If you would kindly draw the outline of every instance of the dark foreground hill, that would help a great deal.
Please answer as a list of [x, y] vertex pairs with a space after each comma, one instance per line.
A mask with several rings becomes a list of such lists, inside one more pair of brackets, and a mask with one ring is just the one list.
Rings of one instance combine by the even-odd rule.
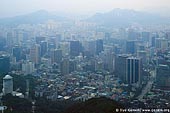
[[[60, 101], [62, 100], [53, 101], [47, 100], [44, 98], [42, 98], [36, 99], [35, 108], [34, 107], [35, 113], [115, 113], [117, 108], [118, 109], [123, 108], [123, 106], [117, 102], [114, 101], [110, 99], [103, 97], [99, 97], [101, 98], [93, 98], [88, 100], [84, 102], [67, 100]], [[14, 97], [10, 95], [5, 95], [7, 96], [3, 96], [2, 101], [3, 101], [3, 105], [7, 106], [7, 108], [5, 111], [5, 113], [31, 113], [33, 109], [33, 106], [31, 101], [26, 99], [22, 99], [17, 97]]]
[[101, 98], [93, 98], [84, 102], [78, 103], [75, 104], [67, 109], [64, 113], [115, 113], [117, 108], [118, 109], [123, 108], [124, 107], [120, 104], [110, 99], [103, 97], [99, 97]]

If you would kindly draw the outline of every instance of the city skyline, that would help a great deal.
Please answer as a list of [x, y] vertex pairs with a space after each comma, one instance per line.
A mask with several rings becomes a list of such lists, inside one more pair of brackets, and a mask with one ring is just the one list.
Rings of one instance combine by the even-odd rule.
[[[125, 112], [170, 112], [170, 95], [169, 91], [170, 87], [170, 16], [168, 12], [170, 11], [170, 0], [105, 0], [61, 0], [63, 1], [55, 0], [0, 0], [0, 70], [0, 110], [9, 113], [35, 113], [87, 113], [92, 112], [102, 113]], [[97, 102], [98, 98], [105, 101]], [[73, 109], [78, 108], [79, 112]], [[120, 104], [120, 108], [115, 106]]]
[[30, 13], [39, 10], [46, 10], [52, 12], [57, 12], [73, 14], [80, 15], [88, 15], [93, 14], [99, 12], [105, 12], [115, 9], [113, 8], [127, 9], [131, 9], [139, 11], [143, 11], [148, 12], [155, 13], [159, 14], [163, 16], [168, 16], [168, 13], [170, 9], [169, 7], [170, 1], [168, 0], [148, 0], [150, 1], [144, 0], [107, 0], [103, 1], [93, 0], [88, 0], [84, 1], [74, 0], [70, 1], [66, 0], [59, 1], [59, 0], [52, 1], [54, 0], [23, 0], [25, 1], [19, 0], [12, 0], [14, 1], [6, 0], [1, 0], [0, 11], [0, 18], [6, 17], [10, 17], [20, 15]]

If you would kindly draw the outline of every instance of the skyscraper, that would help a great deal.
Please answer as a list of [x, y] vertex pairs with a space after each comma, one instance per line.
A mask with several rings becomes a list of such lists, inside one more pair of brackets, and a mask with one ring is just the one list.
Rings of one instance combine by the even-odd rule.
[[149, 60], [147, 51], [138, 51], [137, 53], [137, 57], [140, 57], [142, 61], [142, 64], [147, 64], [148, 62], [148, 58]]
[[162, 64], [158, 65], [158, 67], [156, 69], [156, 83], [159, 88], [163, 88], [164, 89], [168, 88], [169, 90], [170, 86], [170, 83], [169, 85], [170, 81], [170, 69], [168, 65], [163, 65]]
[[156, 43], [156, 38], [159, 38], [159, 35], [157, 33], [153, 33], [153, 35], [152, 33], [149, 39], [149, 44], [151, 47], [155, 47]]
[[37, 37], [35, 38], [36, 44], [40, 44], [41, 42], [46, 40], [46, 37]]
[[17, 44], [16, 46], [12, 48], [12, 54], [14, 58], [15, 56], [16, 61], [19, 62], [17, 61], [21, 60], [21, 46], [20, 48]]
[[70, 51], [70, 43], [68, 42], [60, 42], [59, 45], [59, 47], [62, 51], [62, 55], [64, 56], [68, 56]]
[[96, 50], [96, 42], [93, 40], [88, 42], [88, 46], [87, 50], [88, 52], [87, 51], [88, 56], [92, 56], [96, 54], [95, 52]]
[[103, 40], [102, 39], [98, 39], [97, 41], [96, 39], [96, 55], [100, 55], [98, 54], [101, 53], [103, 50]]
[[10, 69], [10, 58], [8, 54], [3, 54], [3, 52], [0, 56], [0, 73], [8, 73]]
[[118, 77], [125, 83], [126, 81], [126, 59], [130, 56], [125, 54], [124, 55], [120, 55], [116, 56], [115, 61], [115, 72]]
[[7, 34], [6, 43], [7, 41], [7, 46], [10, 47], [12, 46], [13, 42], [13, 37], [12, 32], [8, 32]]
[[134, 40], [130, 41], [127, 41], [126, 44], [126, 53], [129, 54], [134, 54], [136, 50], [136, 46], [135, 42], [137, 41], [132, 41]]
[[69, 71], [70, 73], [76, 71], [77, 67], [77, 63], [76, 60], [70, 59], [69, 62]]
[[150, 32], [142, 32], [142, 41], [144, 41], [148, 42], [150, 37]]
[[63, 58], [63, 59], [60, 66], [61, 72], [62, 75], [66, 75], [69, 74], [69, 59], [67, 58]]
[[40, 42], [41, 52], [41, 57], [45, 55], [47, 52], [47, 42], [46, 41], [42, 41]]
[[128, 32], [128, 39], [131, 40], [138, 40], [140, 36], [140, 33], [135, 31], [134, 29], [129, 29]]
[[150, 38], [149, 43], [151, 47], [155, 47], [155, 39], [157, 39], [153, 36], [151, 37]]
[[52, 49], [51, 52], [51, 56], [50, 54], [51, 58], [52, 63], [60, 63], [62, 60], [62, 50], [60, 49]]
[[34, 68], [34, 63], [29, 61], [27, 61], [23, 63], [22, 66], [22, 71], [23, 71], [25, 75], [30, 74], [31, 74], [35, 71]]
[[168, 44], [168, 40], [163, 38], [156, 38], [155, 41], [156, 41], [155, 44], [156, 48], [163, 49], [167, 49], [169, 45]]
[[82, 51], [82, 44], [78, 41], [70, 41], [70, 55], [73, 56], [78, 56], [80, 52], [81, 54]]
[[109, 40], [111, 36], [111, 34], [107, 32], [105, 34], [105, 40]]
[[130, 57], [131, 58], [127, 58], [126, 61], [126, 83], [131, 84], [137, 83], [140, 84], [141, 80], [141, 59], [140, 58]]
[[5, 38], [0, 38], [0, 51], [4, 51], [5, 50], [6, 40]]
[[34, 62], [35, 64], [39, 64], [40, 62], [40, 45], [39, 44], [35, 44], [35, 45], [31, 47], [30, 52], [30, 61]]
[[114, 70], [114, 69], [115, 55], [112, 53], [108, 53], [108, 58], [107, 56], [108, 61], [107, 59], [108, 64], [108, 68], [109, 72], [113, 72]]

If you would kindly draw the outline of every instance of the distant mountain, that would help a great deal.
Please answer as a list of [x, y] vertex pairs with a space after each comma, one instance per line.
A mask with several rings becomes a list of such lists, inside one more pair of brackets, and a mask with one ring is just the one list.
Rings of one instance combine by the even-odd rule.
[[[163, 24], [170, 23], [170, 18], [161, 17], [161, 16], [144, 12], [137, 11], [125, 9], [115, 9], [111, 11], [104, 13], [97, 13], [94, 15], [88, 18], [83, 20], [83, 21], [94, 22], [100, 25], [111, 26], [125, 26], [130, 25], [135, 23], [142, 24]], [[8, 25], [27, 24], [34, 24], [43, 23], [49, 20], [62, 21], [71, 21], [78, 17], [71, 15], [63, 13], [57, 13], [59, 12], [53, 13], [55, 12], [50, 13], [46, 11], [42, 10], [40, 10], [29, 14], [18, 16], [6, 18], [0, 18], [0, 25]]]
[[0, 20], [0, 24], [6, 25], [17, 24], [31, 24], [42, 23], [44, 22], [53, 19], [51, 20], [62, 21], [69, 20], [65, 17], [64, 17], [56, 15], [53, 14], [43, 10], [40, 10], [29, 14], [18, 16], [7, 18], [1, 18]]
[[135, 23], [142, 24], [155, 24], [170, 23], [170, 19], [169, 18], [165, 18], [158, 15], [148, 13], [144, 12], [137, 11], [126, 9], [115, 9], [109, 12], [103, 13], [97, 13], [91, 17], [85, 20], [86, 21], [90, 22], [94, 22], [102, 25], [113, 26], [113, 25], [117, 26], [128, 25]]

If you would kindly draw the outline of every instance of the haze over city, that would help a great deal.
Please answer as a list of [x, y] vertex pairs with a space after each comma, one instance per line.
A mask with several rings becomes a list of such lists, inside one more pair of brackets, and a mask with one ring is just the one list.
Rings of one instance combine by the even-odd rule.
[[170, 13], [170, 0], [0, 0], [0, 112], [7, 113], [93, 113], [138, 112], [170, 112]]
[[170, 8], [169, 6], [170, 2], [169, 0], [1, 0], [0, 7], [0, 17], [10, 17], [19, 15], [24, 14], [30, 13], [39, 10], [43, 10], [59, 12], [75, 14], [87, 15], [96, 13], [97, 12], [106, 12], [111, 10], [115, 8], [126, 9], [130, 9], [142, 11], [150, 12], [159, 14], [165, 16], [167, 16], [168, 12], [169, 12]]

